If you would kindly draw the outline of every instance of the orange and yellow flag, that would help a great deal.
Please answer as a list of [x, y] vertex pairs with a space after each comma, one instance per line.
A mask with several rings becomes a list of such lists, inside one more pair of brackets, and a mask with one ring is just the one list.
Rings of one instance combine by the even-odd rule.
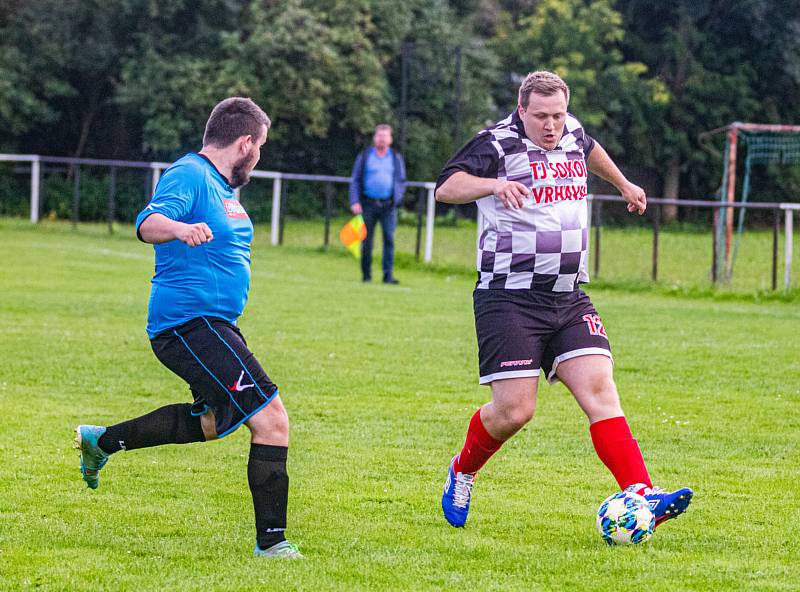
[[367, 232], [362, 215], [356, 215], [343, 226], [340, 232], [340, 239], [344, 246], [358, 259], [360, 259], [360, 248], [362, 241], [366, 238]]

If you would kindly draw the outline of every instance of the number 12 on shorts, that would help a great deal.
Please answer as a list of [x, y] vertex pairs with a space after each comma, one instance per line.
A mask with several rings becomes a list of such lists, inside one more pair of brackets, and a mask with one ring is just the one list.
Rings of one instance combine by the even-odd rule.
[[599, 316], [595, 314], [587, 314], [582, 316], [582, 319], [587, 323], [590, 334], [593, 335], [602, 336], [608, 338], [604, 328], [601, 320]]

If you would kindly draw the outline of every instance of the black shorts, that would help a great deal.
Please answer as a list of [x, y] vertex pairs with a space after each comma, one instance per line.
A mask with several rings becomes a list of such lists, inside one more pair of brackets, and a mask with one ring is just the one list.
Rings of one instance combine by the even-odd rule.
[[269, 378], [248, 347], [238, 327], [222, 319], [209, 317], [199, 317], [159, 334], [151, 340], [151, 346], [157, 358], [169, 369], [188, 383], [194, 398], [192, 414], [198, 416], [210, 411], [214, 412], [217, 435], [221, 438], [233, 432], [244, 422], [271, 402], [278, 393], [278, 388]]
[[559, 363], [582, 355], [599, 354], [611, 357], [610, 345], [602, 323], [588, 296], [581, 290], [560, 293], [526, 290], [476, 289], [473, 295], [476, 330], [479, 349], [480, 384], [488, 384], [496, 380], [520, 377], [538, 377], [542, 368], [549, 382], [557, 381], [556, 370]]

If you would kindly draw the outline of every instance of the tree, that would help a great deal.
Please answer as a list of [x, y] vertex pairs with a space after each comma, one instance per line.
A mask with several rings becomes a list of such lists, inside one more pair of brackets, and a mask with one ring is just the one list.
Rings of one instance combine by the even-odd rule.
[[[445, 2], [416, 0], [403, 3], [399, 14], [394, 14], [395, 22], [377, 17], [384, 25], [380, 31], [394, 31], [396, 48], [386, 68], [392, 94], [392, 106], [399, 119], [405, 114], [405, 124], [407, 140], [407, 158], [410, 176], [419, 179], [435, 179], [444, 163], [467, 138], [487, 124], [494, 111], [491, 92], [498, 70], [495, 58], [482, 39], [472, 30], [469, 18], [460, 18]], [[403, 115], [403, 59], [407, 68], [406, 111]], [[385, 5], [395, 12], [396, 3]], [[403, 58], [402, 44], [406, 44], [406, 54]]]
[[[0, 62], [3, 82], [0, 86], [0, 118], [16, 132], [18, 142], [28, 150], [45, 153], [84, 155], [93, 125], [100, 118], [114, 119], [116, 109], [112, 102], [121, 56], [130, 37], [127, 22], [119, 15], [119, 7], [95, 0], [79, 1], [35, 0], [18, 4], [6, 13], [2, 29], [2, 48]], [[125, 139], [105, 137], [103, 151]], [[104, 121], [104, 130], [120, 131], [120, 127], [110, 126]]]
[[761, 1], [718, 2], [709, 0], [679, 0], [669, 3], [654, 3], [637, 0], [623, 0], [618, 3], [628, 33], [624, 41], [625, 56], [643, 61], [669, 90], [670, 98], [663, 118], [650, 121], [659, 161], [663, 163], [664, 177], [663, 193], [666, 198], [687, 195], [710, 198], [718, 186], [722, 167], [721, 159], [703, 150], [698, 141], [698, 133], [739, 120], [765, 122], [792, 121], [800, 112], [796, 103], [785, 99], [800, 92], [800, 21], [798, 4]]

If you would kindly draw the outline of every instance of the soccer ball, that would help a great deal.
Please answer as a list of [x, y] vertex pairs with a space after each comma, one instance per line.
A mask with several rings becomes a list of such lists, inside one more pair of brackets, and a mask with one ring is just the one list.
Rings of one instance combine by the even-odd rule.
[[596, 526], [599, 532], [608, 545], [627, 545], [644, 543], [651, 537], [655, 526], [655, 517], [650, 509], [646, 499], [642, 496], [635, 493], [622, 491], [612, 495], [602, 502], [598, 510], [596, 520]]

